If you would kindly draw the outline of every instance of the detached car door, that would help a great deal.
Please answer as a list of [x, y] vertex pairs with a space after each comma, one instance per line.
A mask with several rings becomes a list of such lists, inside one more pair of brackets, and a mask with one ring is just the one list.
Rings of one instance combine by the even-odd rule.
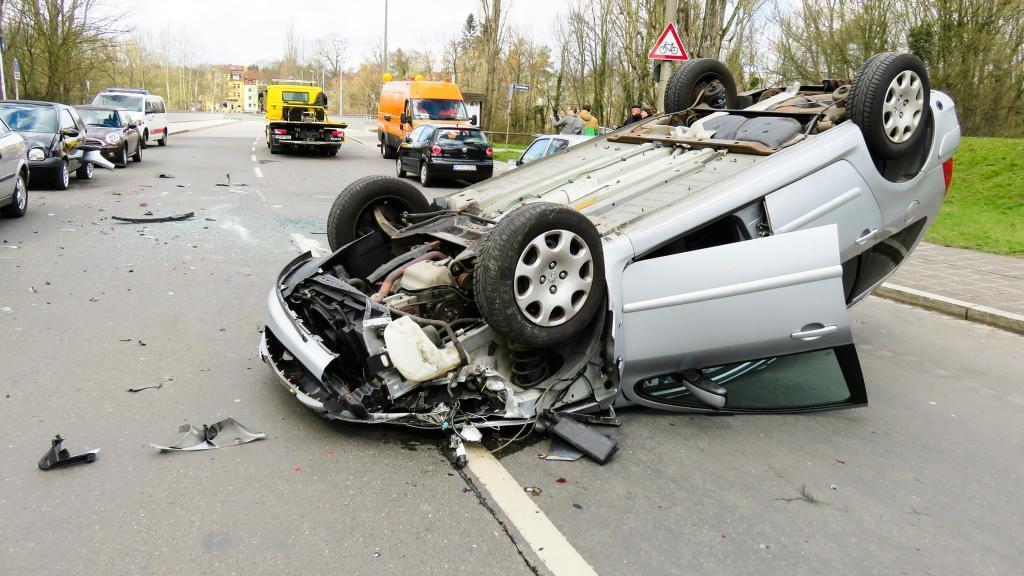
[[623, 273], [623, 312], [621, 330], [623, 345], [622, 389], [627, 399], [643, 405], [672, 410], [715, 410], [745, 412], [782, 412], [830, 409], [866, 403], [863, 381], [847, 318], [836, 225], [829, 225], [646, 259], [630, 264]]

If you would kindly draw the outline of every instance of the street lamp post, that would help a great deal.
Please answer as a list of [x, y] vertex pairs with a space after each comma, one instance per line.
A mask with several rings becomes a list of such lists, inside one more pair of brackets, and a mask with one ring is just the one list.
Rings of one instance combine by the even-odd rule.
[[387, 41], [388, 23], [388, 0], [385, 0], [384, 4], [385, 8], [384, 21], [384, 29], [383, 52], [384, 50], [383, 59], [383, 73], [386, 73], [388, 70], [388, 45]]

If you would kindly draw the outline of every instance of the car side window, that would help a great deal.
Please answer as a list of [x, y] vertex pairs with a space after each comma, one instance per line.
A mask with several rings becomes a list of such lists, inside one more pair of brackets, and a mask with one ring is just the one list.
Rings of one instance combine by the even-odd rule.
[[421, 126], [417, 128], [409, 135], [409, 139], [410, 143], [415, 143], [419, 141], [420, 136], [426, 127]]
[[532, 144], [529, 147], [522, 155], [521, 160], [524, 164], [541, 158], [544, 156], [551, 139], [545, 138], [537, 140]]
[[155, 104], [154, 100], [150, 98], [145, 98], [145, 113], [150, 114], [155, 113]]
[[554, 155], [563, 152], [567, 151], [569, 144], [568, 140], [562, 139], [553, 139], [550, 147], [547, 151], [545, 155], [546, 156]]
[[161, 99], [157, 99], [155, 103], [155, 112], [160, 113], [165, 113], [166, 111], [164, 101]]
[[11, 131], [9, 127], [7, 126], [6, 122], [1, 119], [0, 120], [0, 136], [6, 135], [10, 133]]
[[411, 113], [410, 102], [409, 100], [405, 100], [403, 111], [403, 114], [410, 118], [411, 118]]
[[432, 127], [426, 126], [421, 134], [419, 142], [424, 143], [430, 141], [436, 130]]
[[118, 111], [117, 114], [120, 122], [120, 126], [127, 127], [131, 121], [130, 119], [124, 111]]
[[60, 122], [60, 126], [61, 130], [78, 129], [73, 117], [67, 109], [61, 109], [59, 114]]
[[75, 124], [76, 129], [82, 132], [86, 130], [85, 124], [81, 117], [75, 109], [68, 110], [72, 117]]

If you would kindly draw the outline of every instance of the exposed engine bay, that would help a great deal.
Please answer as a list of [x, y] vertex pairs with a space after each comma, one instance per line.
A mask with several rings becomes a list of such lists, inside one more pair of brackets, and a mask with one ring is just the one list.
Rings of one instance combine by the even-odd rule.
[[555, 347], [528, 347], [511, 341], [483, 321], [475, 299], [472, 279], [479, 239], [492, 225], [487, 219], [467, 214], [441, 213], [407, 226], [390, 239], [378, 231], [361, 238], [333, 254], [316, 260], [304, 255], [287, 267], [280, 277], [278, 292], [297, 323], [320, 338], [322, 346], [336, 356], [319, 379], [312, 375], [267, 332], [267, 349], [286, 379], [301, 393], [322, 406], [325, 417], [351, 421], [388, 422], [424, 428], [453, 428], [462, 423], [491, 426], [529, 422], [542, 410], [582, 402], [593, 408], [593, 386], [612, 386], [613, 371], [593, 361], [602, 336], [602, 314], [595, 315], [593, 329]]

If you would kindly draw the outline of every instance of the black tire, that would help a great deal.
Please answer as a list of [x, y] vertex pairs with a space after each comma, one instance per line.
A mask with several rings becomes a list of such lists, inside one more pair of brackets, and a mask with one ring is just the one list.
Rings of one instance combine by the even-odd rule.
[[130, 157], [128, 153], [128, 145], [127, 140], [122, 147], [121, 150], [120, 159], [114, 164], [118, 168], [126, 168]]
[[401, 162], [401, 158], [396, 158], [396, 177], [401, 179], [406, 177], [409, 174], [404, 169]]
[[737, 90], [734, 78], [724, 63], [716, 59], [701, 58], [684, 61], [674, 70], [667, 84], [664, 99], [664, 108], [667, 113], [682, 111], [693, 106], [699, 94], [707, 89], [710, 83], [720, 83], [723, 93], [713, 101], [709, 101], [706, 91], [702, 101], [715, 108], [735, 108], [737, 99]]
[[28, 189], [25, 173], [18, 173], [17, 177], [14, 195], [11, 204], [0, 209], [0, 216], [7, 218], [18, 218], [24, 216], [28, 208]]
[[422, 186], [427, 187], [432, 186], [435, 180], [430, 174], [429, 166], [427, 162], [421, 161], [420, 165], [419, 174], [419, 180]]
[[142, 146], [141, 141], [137, 145], [136, 151], [132, 156], [132, 161], [139, 164], [142, 160]]
[[[864, 62], [852, 83], [848, 100], [849, 118], [860, 127], [870, 151], [879, 157], [888, 159], [897, 158], [915, 152], [926, 140], [927, 127], [930, 120], [930, 87], [926, 69], [922, 61], [913, 54], [888, 52], [874, 55]], [[906, 82], [907, 90], [916, 94], [920, 99], [896, 98], [903, 89], [896, 83], [902, 78]], [[911, 126], [906, 126], [903, 121], [905, 113]]]
[[140, 147], [143, 148], [147, 148], [149, 144], [148, 145], [149, 134], [148, 129], [146, 129], [143, 134], [140, 143]]
[[59, 190], [68, 190], [70, 183], [70, 173], [68, 163], [66, 159], [62, 159], [60, 164], [54, 173], [52, 183], [54, 189]]
[[[601, 237], [593, 223], [586, 216], [566, 206], [542, 202], [528, 204], [515, 210], [500, 220], [483, 240], [474, 276], [474, 297], [482, 316], [494, 330], [515, 342], [535, 347], [547, 347], [567, 340], [582, 332], [604, 304], [606, 291]], [[543, 326], [528, 317], [517, 300], [516, 292], [522, 286], [515, 270], [521, 258], [526, 258], [531, 242], [549, 233], [571, 232], [584, 242], [591, 255], [589, 292], [576, 312], [558, 325]], [[551, 278], [546, 284], [542, 279], [537, 285], [528, 286], [528, 290], [544, 285], [554, 290], [563, 278], [557, 266], [550, 274]]]
[[168, 141], [168, 129], [165, 127], [162, 137], [162, 138], [157, 141], [158, 145], [162, 147], [166, 146]]
[[281, 145], [277, 144], [276, 144], [271, 140], [268, 144], [269, 150], [271, 154], [279, 154], [281, 151]]
[[92, 163], [85, 162], [76, 171], [76, 178], [80, 180], [91, 180], [94, 175], [94, 167]]
[[397, 226], [400, 222], [400, 217], [403, 212], [420, 213], [429, 211], [429, 205], [426, 199], [413, 184], [396, 178], [384, 176], [368, 176], [352, 182], [338, 194], [332, 205], [327, 222], [327, 233], [329, 245], [333, 251], [366, 234], [380, 229], [373, 212], [375, 207], [380, 207], [386, 218]]
[[380, 145], [381, 143], [381, 154], [384, 159], [395, 159], [397, 156], [397, 148], [388, 145], [387, 140], [388, 142], [387, 134], [381, 136]]
[[339, 153], [340, 147], [331, 147], [326, 150], [325, 155], [331, 157], [335, 156]]

